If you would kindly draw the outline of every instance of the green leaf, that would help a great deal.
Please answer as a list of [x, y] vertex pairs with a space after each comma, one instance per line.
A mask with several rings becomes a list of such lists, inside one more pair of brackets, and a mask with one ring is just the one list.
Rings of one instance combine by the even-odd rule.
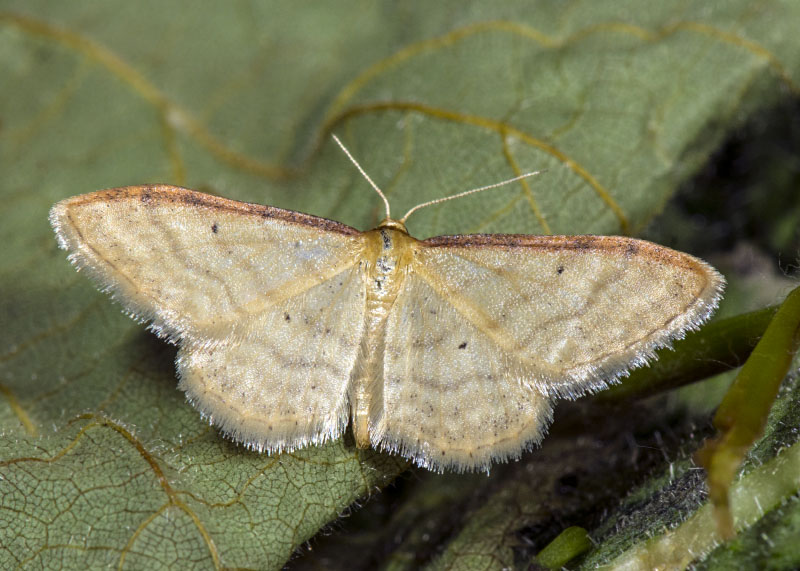
[[714, 505], [715, 516], [721, 537], [730, 538], [734, 535], [734, 522], [729, 504], [731, 494], [729, 489], [742, 461], [756, 440], [762, 436], [769, 412], [800, 346], [800, 286], [791, 292], [775, 314], [763, 336], [728, 391], [714, 416], [714, 425], [720, 432], [716, 438], [708, 440], [696, 455], [696, 459], [708, 472], [709, 495]]
[[[649, 4], [613, 2], [535, 3], [428, 2], [244, 3], [140, 2], [64, 3], [6, 0], [0, 6], [0, 240], [0, 566], [129, 567], [183, 566], [280, 568], [300, 545], [402, 471], [408, 464], [390, 455], [357, 452], [348, 440], [275, 457], [256, 455], [226, 441], [205, 423], [175, 388], [173, 350], [126, 317], [63, 259], [47, 223], [47, 211], [56, 200], [97, 189], [156, 181], [326, 216], [366, 230], [385, 216], [379, 199], [329, 140], [335, 131], [388, 195], [395, 215], [421, 202], [546, 167], [547, 173], [504, 188], [422, 210], [411, 218], [408, 229], [419, 238], [451, 232], [640, 233], [728, 136], [756, 115], [797, 94], [800, 70], [799, 4], [788, 1], [701, 3], [670, 1]], [[402, 540], [386, 543], [370, 514], [383, 504], [380, 494], [360, 515], [374, 535], [363, 560], [397, 567], [521, 565], [568, 525], [602, 525], [590, 506], [612, 506], [662, 455], [642, 453], [631, 462], [631, 434], [658, 449], [663, 418], [648, 411], [636, 429], [617, 423], [582, 435], [564, 430], [518, 464], [494, 470], [491, 477], [422, 474], [397, 516], [386, 523]], [[681, 447], [687, 424], [677, 419], [670, 429], [675, 450]], [[432, 543], [424, 521], [441, 522]], [[607, 487], [597, 487], [594, 470], [605, 470]]]
[[669, 466], [669, 473], [662, 473], [631, 494], [592, 536], [601, 545], [581, 563], [580, 569], [616, 569], [683, 568], [694, 560], [709, 555], [700, 568], [729, 569], [733, 560], [738, 568], [795, 569], [800, 561], [800, 552], [789, 538], [797, 535], [799, 508], [796, 495], [800, 486], [800, 445], [796, 434], [800, 411], [796, 396], [799, 378], [796, 374], [787, 380], [768, 420], [767, 432], [750, 453], [747, 463], [730, 489], [730, 509], [741, 532], [733, 541], [722, 545], [723, 534], [717, 523], [702, 471], [694, 469], [686, 456]]
[[566, 529], [561, 533], [537, 555], [537, 562], [541, 565], [550, 569], [560, 569], [577, 556], [591, 549], [592, 543], [586, 531], [582, 528], [574, 526]]

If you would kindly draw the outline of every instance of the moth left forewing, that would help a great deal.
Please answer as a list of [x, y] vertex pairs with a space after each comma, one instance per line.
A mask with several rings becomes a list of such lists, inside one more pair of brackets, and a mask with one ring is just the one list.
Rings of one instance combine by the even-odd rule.
[[702, 260], [649, 242], [622, 237], [574, 236], [473, 235], [433, 238], [422, 242], [416, 265], [423, 280], [455, 309], [461, 320], [475, 328], [499, 352], [505, 355], [511, 371], [520, 372], [530, 384], [546, 395], [571, 398], [606, 387], [631, 368], [641, 365], [654, 356], [654, 351], [705, 322], [718, 303], [724, 283], [722, 276]]
[[357, 264], [362, 246], [362, 233], [339, 223], [276, 208], [239, 202], [167, 185], [149, 185], [106, 190], [62, 200], [51, 209], [50, 219], [62, 248], [68, 250], [71, 262], [79, 269], [84, 270], [131, 313], [142, 321], [150, 321], [152, 329], [165, 337], [209, 343], [247, 333], [248, 318]]

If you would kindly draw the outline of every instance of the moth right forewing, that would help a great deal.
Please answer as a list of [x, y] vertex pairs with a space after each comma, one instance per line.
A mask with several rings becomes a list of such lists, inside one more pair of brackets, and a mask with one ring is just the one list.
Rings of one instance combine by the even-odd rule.
[[495, 350], [505, 353], [510, 363], [526, 371], [530, 382], [546, 394], [575, 398], [587, 391], [604, 388], [633, 366], [642, 366], [658, 349], [706, 320], [717, 304], [725, 281], [712, 267], [695, 257], [644, 241], [620, 237], [592, 236], [547, 236], [477, 235], [434, 238], [421, 243], [425, 246], [419, 259], [420, 271], [465, 318], [494, 340]]

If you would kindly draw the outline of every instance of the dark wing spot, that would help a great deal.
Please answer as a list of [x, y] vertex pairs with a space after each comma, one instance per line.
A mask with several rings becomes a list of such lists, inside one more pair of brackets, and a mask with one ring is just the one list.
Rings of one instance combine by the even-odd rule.
[[290, 322], [291, 321], [291, 317], [290, 314], [286, 313], [284, 314], [284, 318], [286, 322]]
[[564, 267], [563, 266], [559, 266], [557, 269], [557, 272], [559, 275], [563, 273], [564, 269]]
[[467, 346], [467, 342], [463, 342], [457, 347], [460, 349], [465, 349]]
[[218, 226], [216, 222], [214, 222], [211, 227], [212, 232], [216, 234], [218, 231]]

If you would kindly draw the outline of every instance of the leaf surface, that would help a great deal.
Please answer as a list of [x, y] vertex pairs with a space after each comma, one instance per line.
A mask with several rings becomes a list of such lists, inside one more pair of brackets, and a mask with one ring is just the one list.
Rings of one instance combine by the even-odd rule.
[[[378, 199], [329, 139], [335, 131], [390, 198], [395, 216], [418, 203], [546, 167], [547, 173], [504, 188], [422, 210], [408, 222], [414, 236], [477, 232], [638, 234], [728, 135], [754, 114], [797, 94], [800, 81], [800, 5], [794, 2], [737, 0], [713, 5], [668, 1], [647, 7], [619, 2], [527, 3], [346, 2], [310, 4], [251, 2], [210, 4], [143, 2], [64, 3], [6, 0], [0, 6], [0, 113], [0, 241], [0, 561], [3, 567], [32, 566], [155, 568], [187, 562], [210, 567], [280, 568], [297, 548], [351, 505], [393, 479], [407, 465], [392, 456], [357, 452], [347, 440], [278, 457], [256, 456], [224, 440], [199, 417], [175, 388], [174, 350], [133, 323], [66, 262], [47, 223], [48, 208], [59, 199], [99, 189], [148, 182], [162, 182], [329, 217], [365, 230], [385, 215]], [[512, 562], [515, 532], [545, 521], [528, 495], [517, 520], [482, 526], [480, 518], [437, 538], [447, 550], [429, 554], [428, 562], [458, 562], [469, 545], [471, 569]], [[497, 469], [490, 485], [507, 497], [523, 493], [517, 469]], [[469, 498], [478, 475], [456, 483]], [[502, 475], [515, 484], [503, 492]], [[485, 541], [473, 543], [471, 528]]]

